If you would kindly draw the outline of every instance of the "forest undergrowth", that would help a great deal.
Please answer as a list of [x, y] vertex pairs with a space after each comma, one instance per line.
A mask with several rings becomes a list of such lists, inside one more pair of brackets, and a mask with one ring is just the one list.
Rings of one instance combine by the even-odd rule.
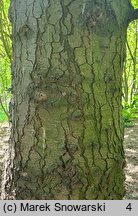
[[125, 170], [126, 176], [126, 183], [125, 181], [126, 189], [126, 194], [124, 198], [125, 199], [133, 199], [137, 200], [138, 198], [138, 119], [136, 120], [135, 121], [134, 126], [126, 128], [125, 127], [124, 145], [126, 157], [126, 166]]

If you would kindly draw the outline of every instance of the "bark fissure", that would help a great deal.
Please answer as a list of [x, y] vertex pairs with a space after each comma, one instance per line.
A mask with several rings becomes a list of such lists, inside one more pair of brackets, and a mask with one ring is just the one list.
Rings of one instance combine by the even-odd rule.
[[[116, 1], [91, 1], [87, 0], [83, 1], [76, 0], [68, 1], [64, 0], [42, 1], [33, 1], [27, 0], [26, 3], [11, 0], [10, 16], [12, 21], [13, 31], [13, 97], [14, 103], [12, 121], [12, 131], [9, 149], [9, 157], [6, 166], [13, 164], [13, 168], [14, 172], [8, 168], [6, 170], [3, 182], [3, 189], [2, 198], [7, 199], [13, 198], [18, 199], [122, 199], [124, 192], [123, 184], [124, 180], [123, 166], [124, 160], [123, 143], [123, 135], [121, 115], [121, 89], [123, 62], [125, 57], [125, 48], [126, 32], [128, 21], [125, 17], [130, 13], [130, 5], [122, 0], [116, 3]], [[124, 2], [124, 13], [123, 15], [120, 8]]]

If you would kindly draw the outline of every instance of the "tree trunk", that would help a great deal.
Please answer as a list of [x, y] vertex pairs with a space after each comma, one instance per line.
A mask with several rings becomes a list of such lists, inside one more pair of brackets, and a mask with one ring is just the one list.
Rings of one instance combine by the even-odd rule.
[[113, 0], [112, 2], [108, 0], [77, 0], [73, 1], [69, 0], [45, 0], [41, 1], [29, 0], [24, 1], [18, 0], [11, 0], [10, 14], [13, 30], [13, 59], [12, 70], [13, 88], [12, 111], [12, 130], [8, 158], [5, 165], [5, 171], [3, 175], [3, 187], [2, 199], [122, 199], [124, 195], [124, 170], [123, 129], [121, 109], [121, 101], [122, 93], [121, 89], [123, 65], [125, 57], [125, 52], [126, 32], [129, 19], [132, 20], [132, 15], [133, 7], [125, 0]]

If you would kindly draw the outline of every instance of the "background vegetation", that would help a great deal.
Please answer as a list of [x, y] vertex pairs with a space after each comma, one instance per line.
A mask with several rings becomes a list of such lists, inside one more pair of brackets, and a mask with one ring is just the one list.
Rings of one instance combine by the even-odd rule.
[[[131, 23], [128, 28], [127, 43], [127, 52], [126, 59], [124, 67], [123, 81], [123, 85], [122, 89], [123, 93], [123, 114], [124, 122], [126, 127], [134, 125], [133, 124], [133, 120], [137, 118], [138, 118], [138, 20], [136, 20]], [[8, 121], [9, 117], [9, 104], [11, 96], [11, 71], [10, 67], [11, 59], [12, 48], [11, 43], [11, 27], [8, 18], [8, 11], [10, 0], [0, 0], [0, 122], [7, 121]], [[134, 7], [138, 7], [138, 1], [136, 0], [132, 0], [132, 3]]]
[[9, 108], [9, 104], [11, 95], [11, 90], [10, 92], [11, 86], [11, 72], [10, 68], [11, 58], [12, 49], [11, 44], [11, 27], [8, 18], [8, 12], [9, 4], [10, 0], [0, 0], [0, 122], [7, 121], [8, 121], [8, 116], [9, 116], [8, 112]]

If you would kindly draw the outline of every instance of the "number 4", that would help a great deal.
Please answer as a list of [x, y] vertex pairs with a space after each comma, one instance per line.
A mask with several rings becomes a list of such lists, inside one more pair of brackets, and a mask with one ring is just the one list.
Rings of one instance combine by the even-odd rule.
[[132, 210], [131, 203], [129, 203], [126, 208], [127, 210], [131, 211]]

